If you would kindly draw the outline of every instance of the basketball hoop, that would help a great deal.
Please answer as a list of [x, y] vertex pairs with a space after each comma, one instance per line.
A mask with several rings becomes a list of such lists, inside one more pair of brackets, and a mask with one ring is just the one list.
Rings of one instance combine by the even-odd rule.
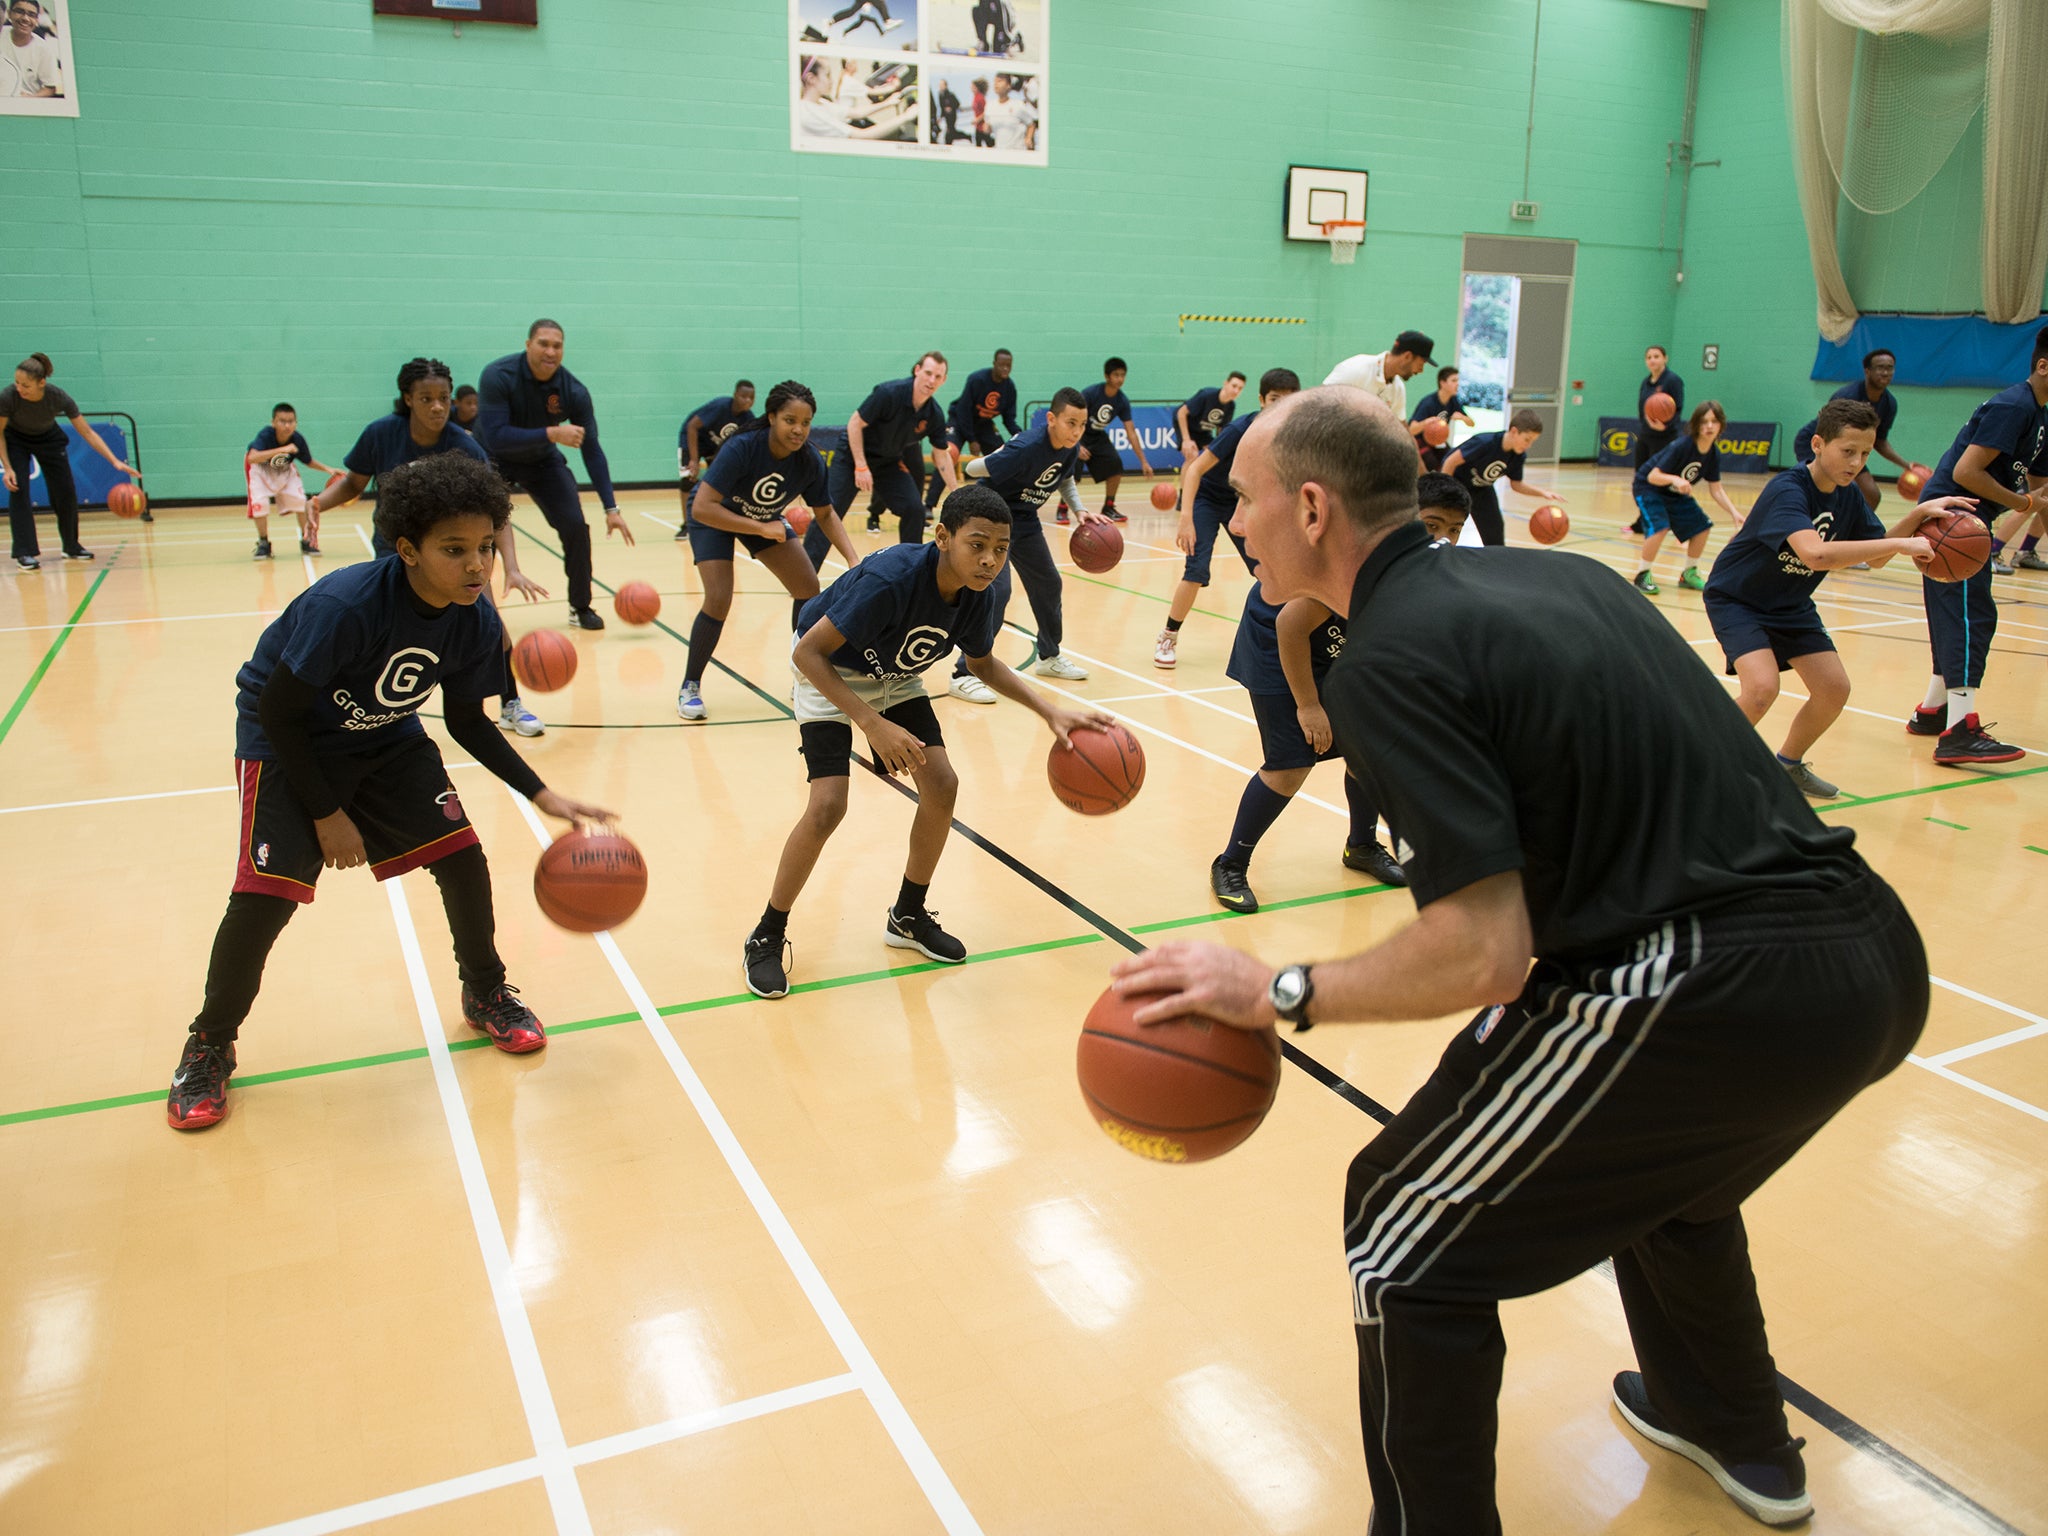
[[1321, 228], [1330, 244], [1332, 264], [1346, 265], [1355, 263], [1365, 228], [1365, 220], [1345, 220], [1322, 221]]

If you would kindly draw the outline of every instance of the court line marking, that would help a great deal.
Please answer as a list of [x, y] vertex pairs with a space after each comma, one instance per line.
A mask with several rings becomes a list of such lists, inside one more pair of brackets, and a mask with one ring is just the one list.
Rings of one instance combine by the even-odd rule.
[[2048, 1111], [2040, 1107], [1959, 1072], [1930, 1058], [1908, 1055], [1908, 1061], [1936, 1075], [1978, 1094], [2048, 1124]]
[[1922, 1064], [1943, 1067], [2048, 1033], [2048, 1019], [1972, 989], [1937, 978], [1930, 978], [1938, 986], [2008, 1015], [2028, 1021], [2024, 1026], [1997, 1036], [1935, 1054], [1922, 1059]]
[[355, 532], [372, 558], [376, 558], [376, 550], [371, 536], [359, 522], [353, 525]]
[[[202, 614], [173, 615], [113, 620], [85, 621], [72, 626], [76, 628], [134, 626], [255, 617], [275, 618], [282, 610], [251, 610], [245, 611]], [[0, 634], [42, 631], [66, 628], [60, 624], [14, 626], [0, 628]]]
[[75, 808], [233, 792], [235, 785], [219, 785], [200, 788], [146, 793], [7, 807], [0, 807], [0, 815], [19, 814], [60, 809]]
[[0, 745], [4, 742], [25, 709], [31, 697], [52, 666], [80, 619], [115, 566], [128, 544], [124, 543], [116, 548], [99, 571], [58, 635], [53, 640], [4, 717], [0, 717]]
[[[772, 1194], [609, 931], [593, 936], [646, 1027], [649, 1036], [683, 1090], [847, 1365], [945, 1529], [954, 1536], [980, 1536], [982, 1531]], [[543, 849], [553, 840], [530, 802], [509, 786], [505, 788]]]
[[451, 1055], [401, 881], [395, 878], [384, 882], [462, 1186], [521, 1401], [557, 1530], [568, 1536], [592, 1536], [591, 1520], [567, 1453], [565, 1436], [519, 1288]]

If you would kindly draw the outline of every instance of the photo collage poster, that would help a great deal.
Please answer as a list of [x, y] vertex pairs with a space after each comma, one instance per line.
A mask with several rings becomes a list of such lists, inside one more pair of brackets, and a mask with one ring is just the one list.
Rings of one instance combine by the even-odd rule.
[[67, 0], [8, 0], [5, 34], [0, 34], [0, 115], [75, 117], [79, 115]]

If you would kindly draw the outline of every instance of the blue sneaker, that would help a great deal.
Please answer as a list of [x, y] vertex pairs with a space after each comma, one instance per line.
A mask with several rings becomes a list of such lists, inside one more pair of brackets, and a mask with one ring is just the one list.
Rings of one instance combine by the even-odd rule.
[[521, 737], [532, 738], [544, 734], [545, 726], [532, 712], [526, 709], [518, 698], [510, 697], [502, 701], [499, 723], [501, 729], [512, 731]]
[[1813, 1514], [1801, 1454], [1805, 1441], [1796, 1438], [1752, 1461], [1729, 1462], [1680, 1436], [1650, 1403], [1641, 1375], [1634, 1371], [1618, 1372], [1613, 1381], [1613, 1398], [1624, 1419], [1643, 1437], [1694, 1462], [1709, 1474], [1726, 1495], [1754, 1519], [1769, 1526], [1795, 1525]]
[[685, 680], [680, 687], [677, 699], [677, 711], [680, 718], [689, 723], [703, 723], [707, 716], [707, 710], [701, 698], [699, 684], [694, 681]]

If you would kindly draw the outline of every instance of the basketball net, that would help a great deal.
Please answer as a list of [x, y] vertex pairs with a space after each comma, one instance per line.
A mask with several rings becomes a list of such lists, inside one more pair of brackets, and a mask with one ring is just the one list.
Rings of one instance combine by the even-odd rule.
[[1364, 231], [1363, 221], [1325, 221], [1321, 227], [1329, 241], [1332, 265], [1355, 264]]

